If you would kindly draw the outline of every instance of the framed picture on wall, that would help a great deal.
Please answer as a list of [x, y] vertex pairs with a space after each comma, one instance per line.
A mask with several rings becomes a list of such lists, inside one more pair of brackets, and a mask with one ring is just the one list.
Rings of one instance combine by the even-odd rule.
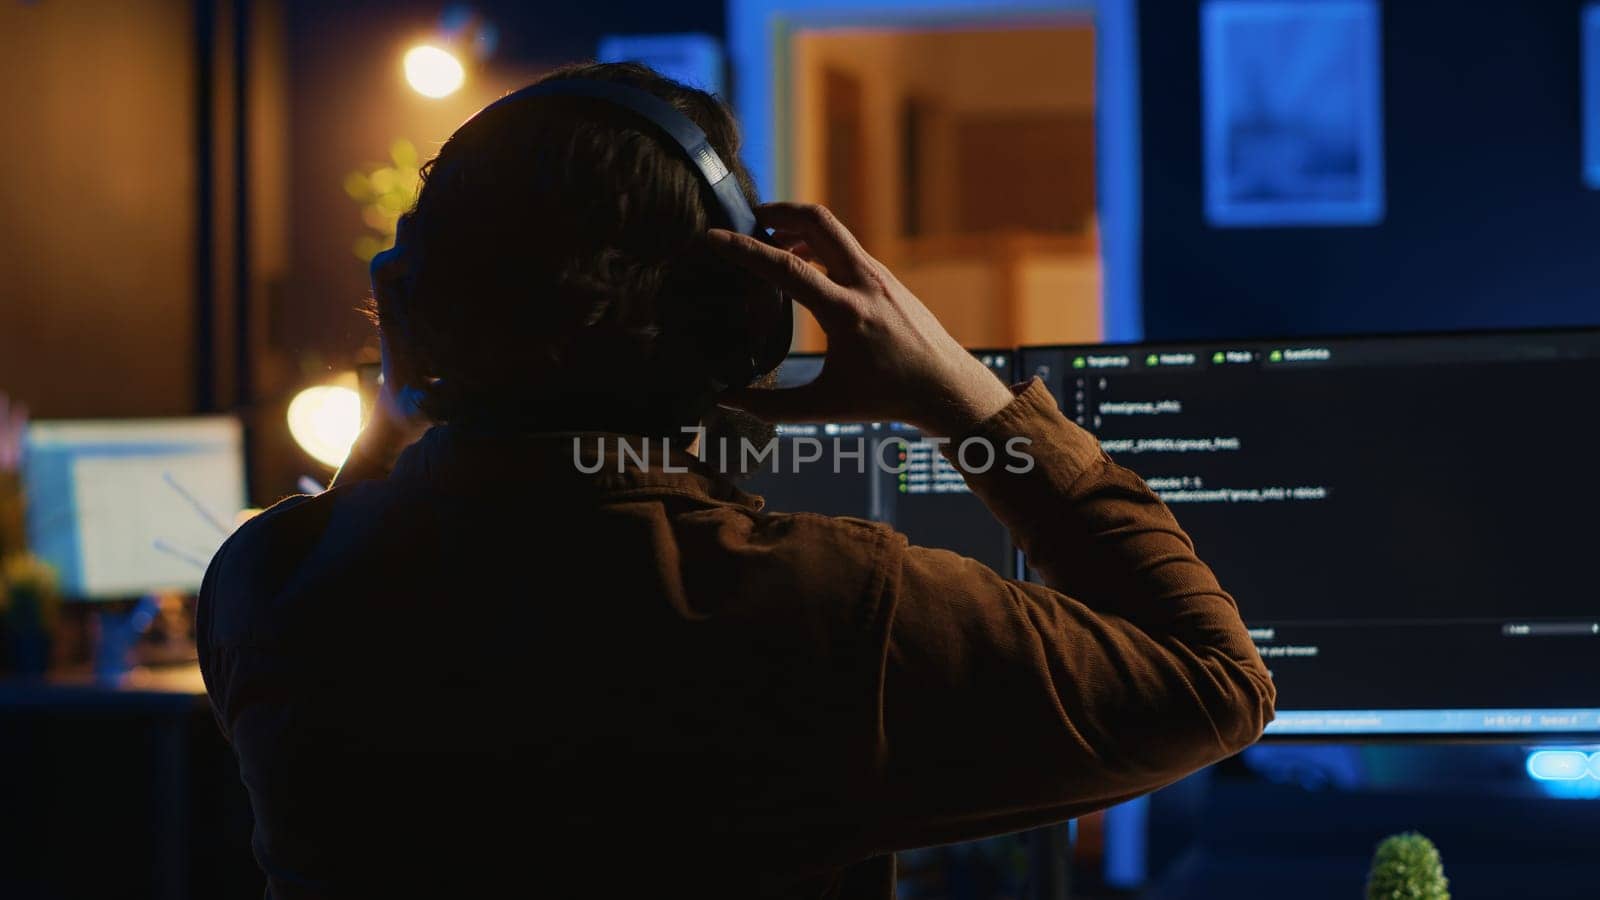
[[1216, 227], [1357, 226], [1380, 223], [1385, 211], [1380, 33], [1380, 12], [1377, 0], [1209, 0], [1202, 7], [1202, 81], [1205, 199], [1207, 221]]

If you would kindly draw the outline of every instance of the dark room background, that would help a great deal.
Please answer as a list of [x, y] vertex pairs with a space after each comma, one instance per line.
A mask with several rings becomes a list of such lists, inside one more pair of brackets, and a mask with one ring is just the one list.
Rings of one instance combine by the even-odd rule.
[[374, 330], [358, 311], [368, 291], [366, 265], [350, 249], [365, 228], [361, 210], [342, 187], [348, 175], [385, 163], [394, 140], [407, 139], [425, 159], [476, 107], [556, 65], [592, 57], [606, 33], [698, 32], [722, 36], [725, 5], [719, 0], [556, 4], [476, 3], [471, 10], [495, 27], [496, 47], [459, 94], [438, 102], [420, 97], [399, 78], [401, 51], [436, 30], [448, 4], [293, 0], [151, 0], [139, 3], [0, 2], [0, 47], [9, 62], [0, 102], [13, 129], [0, 201], [0, 384], [41, 418], [168, 416], [231, 410], [256, 427], [250, 463], [253, 495], [267, 503], [293, 489], [295, 476], [318, 468], [286, 439], [281, 425], [289, 399], [305, 384], [330, 377], [376, 347]]
[[1199, 0], [1164, 0], [1139, 4], [1143, 147], [1143, 299], [1146, 338], [1277, 336], [1595, 324], [1600, 320], [1600, 194], [1583, 183], [1582, 156], [1579, 3], [1554, 0], [1501, 4], [1413, 0], [1381, 3], [1382, 91], [1387, 213], [1371, 227], [1211, 228], [1204, 218]]
[[[1146, 336], [1154, 339], [1568, 325], [1600, 323], [1600, 259], [1593, 236], [1600, 223], [1600, 193], [1585, 187], [1581, 172], [1579, 1], [1479, 6], [1424, 0], [1381, 4], [1386, 213], [1376, 226], [1213, 229], [1204, 218], [1198, 0], [1140, 4], [1143, 159], [1143, 301]], [[8, 3], [0, 17], [0, 39], [16, 64], [0, 92], [15, 127], [0, 248], [0, 379], [44, 416], [174, 414], [196, 407], [193, 341], [198, 221], [196, 4], [167, 0], [132, 10], [115, 4]], [[368, 334], [355, 309], [365, 291], [365, 267], [347, 251], [359, 228], [357, 211], [339, 189], [340, 179], [404, 133], [425, 155], [481, 97], [471, 91], [451, 104], [422, 105], [378, 60], [433, 23], [432, 4], [289, 2], [257, 5], [253, 36], [251, 289], [257, 316], [254, 401], [267, 404], [314, 368], [343, 365]], [[598, 38], [624, 20], [630, 31], [724, 31], [724, 4], [713, 0], [667, 4], [478, 4], [500, 26], [495, 65], [507, 81], [593, 53]], [[231, 328], [228, 111], [215, 103], [213, 325], [222, 336]], [[215, 89], [228, 86], [228, 3], [216, 4]], [[233, 396], [231, 346], [220, 340], [210, 388], [219, 405]], [[93, 109], [97, 140], [61, 125], [64, 102]], [[473, 90], [499, 89], [485, 78]]]

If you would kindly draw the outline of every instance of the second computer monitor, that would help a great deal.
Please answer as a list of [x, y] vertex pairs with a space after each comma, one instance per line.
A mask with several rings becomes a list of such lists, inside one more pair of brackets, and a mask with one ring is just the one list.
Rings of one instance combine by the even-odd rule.
[[23, 467], [29, 546], [56, 570], [63, 595], [76, 599], [118, 599], [162, 590], [197, 591], [211, 557], [232, 530], [236, 515], [247, 505], [240, 422], [228, 417], [192, 419], [43, 421], [32, 424], [25, 437]]

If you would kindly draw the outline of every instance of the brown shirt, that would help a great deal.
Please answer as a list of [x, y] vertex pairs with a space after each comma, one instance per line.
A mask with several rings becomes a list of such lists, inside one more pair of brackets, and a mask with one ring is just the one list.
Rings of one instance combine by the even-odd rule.
[[200, 659], [220, 722], [234, 743], [257, 818], [256, 850], [277, 897], [359, 896], [382, 891], [467, 895], [472, 887], [510, 882], [556, 897], [564, 884], [591, 896], [890, 897], [893, 851], [1055, 823], [1162, 786], [1251, 744], [1272, 716], [1274, 688], [1232, 604], [1168, 511], [1137, 476], [1107, 460], [1093, 437], [1065, 420], [1037, 379], [978, 432], [997, 442], [1028, 438], [1033, 470], [969, 476], [970, 486], [1006, 525], [1048, 585], [1017, 582], [950, 552], [917, 547], [878, 522], [761, 512], [760, 502], [689, 462], [580, 473], [569, 436], [493, 436], [457, 426], [437, 426], [404, 454], [390, 476], [286, 501], [241, 528], [214, 560], [200, 602]]

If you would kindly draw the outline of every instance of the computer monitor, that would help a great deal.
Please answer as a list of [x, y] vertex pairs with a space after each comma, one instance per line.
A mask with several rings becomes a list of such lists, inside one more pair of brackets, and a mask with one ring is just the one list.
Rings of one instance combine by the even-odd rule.
[[[966, 486], [959, 473], [917, 429], [899, 422], [831, 422], [812, 424], [779, 424], [777, 453], [749, 476], [744, 488], [765, 498], [768, 510], [854, 516], [889, 523], [917, 544], [948, 549], [978, 560], [1009, 576], [1016, 574], [1016, 554], [1007, 533]], [[777, 372], [777, 387], [789, 387], [811, 382], [822, 369], [823, 355], [791, 354]], [[1009, 383], [1015, 354], [1010, 351], [974, 351], [978, 358]], [[840, 455], [835, 465], [834, 441], [848, 453], [860, 450], [860, 457]], [[822, 457], [813, 462], [802, 462], [820, 447]], [[802, 442], [813, 442], [809, 448], [801, 448]]]
[[27, 504], [26, 525], [30, 548], [56, 569], [64, 596], [83, 600], [118, 599], [166, 590], [197, 592], [210, 559], [232, 529], [235, 517], [246, 505], [242, 431], [238, 420], [224, 417], [159, 420], [35, 421], [24, 437], [23, 478]]
[[1552, 332], [1022, 348], [1018, 377], [1041, 376], [1070, 417], [1092, 431], [1112, 458], [1134, 470], [1165, 500], [1241, 609], [1279, 689], [1278, 716], [1267, 735], [1308, 739], [1397, 736], [1532, 739], [1600, 735], [1600, 593], [1592, 563], [1600, 544], [1600, 478], [1594, 477], [1600, 420], [1593, 410], [1600, 387], [1600, 331]]

